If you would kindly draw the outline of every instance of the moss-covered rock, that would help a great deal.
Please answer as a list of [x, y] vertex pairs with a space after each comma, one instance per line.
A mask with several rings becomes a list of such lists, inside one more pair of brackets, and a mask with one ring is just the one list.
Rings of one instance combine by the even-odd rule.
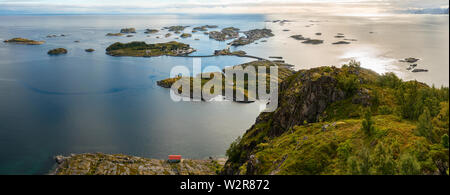
[[59, 55], [66, 54], [69, 52], [64, 48], [58, 48], [50, 50], [48, 52], [49, 55]]
[[41, 45], [45, 43], [45, 41], [36, 41], [28, 39], [22, 38], [14, 38], [12, 39], [3, 41], [6, 43], [25, 44], [23, 45]]
[[173, 42], [150, 44], [143, 42], [138, 42], [122, 43], [118, 42], [111, 45], [106, 49], [106, 54], [113, 56], [123, 56], [144, 57], [150, 57], [166, 55], [169, 56], [181, 56], [189, 54], [196, 50], [192, 48], [187, 44], [181, 43], [180, 42], [172, 41]]

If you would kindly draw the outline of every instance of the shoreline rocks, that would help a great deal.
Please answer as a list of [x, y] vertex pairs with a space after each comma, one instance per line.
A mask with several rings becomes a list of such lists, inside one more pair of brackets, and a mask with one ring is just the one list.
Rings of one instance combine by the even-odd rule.
[[58, 155], [54, 157], [56, 164], [56, 168], [50, 171], [49, 175], [214, 175], [218, 174], [225, 163], [226, 159], [222, 158], [210, 158], [202, 160], [183, 159], [180, 163], [170, 163], [166, 160], [145, 158], [120, 154], [85, 153], [67, 156]]

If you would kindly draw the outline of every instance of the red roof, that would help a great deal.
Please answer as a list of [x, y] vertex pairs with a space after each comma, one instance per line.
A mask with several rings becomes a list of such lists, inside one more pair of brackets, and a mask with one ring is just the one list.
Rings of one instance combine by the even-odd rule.
[[182, 158], [182, 156], [180, 155], [169, 155], [168, 158], [169, 156], [169, 160], [181, 160]]

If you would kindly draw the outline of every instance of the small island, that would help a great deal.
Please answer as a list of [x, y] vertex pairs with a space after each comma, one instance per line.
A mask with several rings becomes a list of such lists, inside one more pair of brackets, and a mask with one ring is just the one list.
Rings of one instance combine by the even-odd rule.
[[224, 41], [237, 38], [239, 37], [239, 33], [240, 29], [232, 27], [222, 29], [219, 33], [219, 31], [215, 31], [209, 32], [209, 38], [213, 39], [217, 41]]
[[180, 32], [185, 30], [185, 28], [189, 27], [187, 26], [168, 26], [170, 27], [165, 27], [162, 29], [166, 29], [171, 32]]
[[244, 32], [244, 34], [247, 36], [245, 37], [241, 37], [238, 39], [234, 40], [231, 44], [231, 45], [236, 46], [241, 46], [253, 43], [254, 42], [263, 38], [267, 38], [275, 36], [274, 35], [270, 29], [255, 29]]
[[[246, 63], [232, 67], [228, 67], [221, 72], [203, 73], [201, 78], [201, 85], [202, 89], [197, 89], [202, 91], [204, 85], [214, 78], [205, 78], [203, 75], [209, 74], [211, 75], [218, 76], [222, 75], [223, 78], [225, 78], [225, 74], [226, 70], [235, 68], [239, 66], [244, 69], [248, 66], [253, 66], [256, 70], [260, 67], [278, 66], [278, 77], [271, 76], [270, 74], [261, 74], [257, 73], [257, 76], [270, 77], [271, 80], [276, 78], [280, 82], [285, 79], [289, 76], [294, 74], [294, 72], [291, 68], [291, 66], [283, 63], [275, 62], [264, 60], [259, 60], [247, 63]], [[223, 79], [222, 84], [221, 95], [226, 99], [241, 103], [251, 103], [258, 98], [248, 91], [247, 89], [233, 86], [236, 82], [228, 83]], [[194, 87], [198, 87], [192, 85], [192, 81], [195, 77], [183, 77], [179, 76], [177, 77], [164, 79], [164, 80], [157, 81], [157, 85], [164, 88], [171, 88], [173, 84], [179, 81], [184, 84], [190, 86], [190, 93], [183, 93], [183, 89], [179, 88], [175, 93], [177, 93], [182, 96], [188, 96], [193, 99], [200, 99], [204, 101], [209, 101], [203, 97], [195, 97], [194, 91]], [[234, 96], [229, 96], [224, 92], [228, 89], [234, 92]], [[244, 100], [237, 100], [237, 94], [243, 95]], [[258, 86], [258, 79], [254, 82], [249, 82], [246, 78], [245, 82], [252, 83]], [[217, 50], [215, 55], [218, 55]], [[227, 52], [222, 50], [221, 52]], [[189, 82], [191, 84], [186, 84]], [[266, 83], [267, 85], [270, 83]]]
[[91, 48], [87, 49], [84, 50], [87, 52], [94, 52], [95, 50]]
[[57, 55], [66, 54], [69, 52], [64, 48], [58, 48], [50, 50], [48, 52], [49, 55]]
[[216, 50], [214, 53], [214, 55], [219, 56], [224, 55], [228, 55], [243, 56], [247, 54], [246, 52], [241, 50], [237, 51], [235, 51], [231, 52], [229, 48], [221, 50]]
[[121, 33], [107, 33], [106, 36], [122, 36], [125, 34]]
[[145, 29], [147, 30], [143, 33], [148, 34], [152, 34], [157, 33], [160, 31], [156, 29]]
[[301, 35], [293, 35], [290, 37], [296, 40], [301, 40], [302, 42], [302, 43], [306, 44], [310, 44], [314, 45], [321, 44], [324, 42], [323, 40], [315, 39], [308, 38], [304, 37]]
[[193, 30], [198, 31], [208, 31], [208, 29], [213, 28], [218, 28], [218, 26], [216, 25], [206, 25], [202, 26], [193, 28]]
[[339, 42], [335, 42], [331, 44], [337, 45], [346, 44], [350, 44], [350, 42], [346, 41], [337, 41]]
[[164, 43], [148, 44], [144, 42], [137, 42], [123, 43], [117, 42], [109, 46], [106, 50], [106, 55], [117, 56], [121, 56], [144, 57], [153, 57], [166, 55], [169, 56], [185, 56], [197, 50], [190, 47], [190, 45], [174, 41]]
[[414, 63], [420, 60], [420, 59], [415, 58], [411, 57], [409, 57], [402, 60], [398, 60], [401, 62], [412, 63]]
[[136, 33], [136, 29], [134, 28], [125, 28], [121, 29], [120, 33]]
[[192, 37], [192, 34], [186, 33], [184, 33], [179, 36], [182, 38], [187, 38]]
[[45, 43], [45, 41], [39, 41], [31, 40], [23, 38], [14, 38], [12, 39], [3, 41], [6, 43], [25, 44], [23, 45], [41, 45]]

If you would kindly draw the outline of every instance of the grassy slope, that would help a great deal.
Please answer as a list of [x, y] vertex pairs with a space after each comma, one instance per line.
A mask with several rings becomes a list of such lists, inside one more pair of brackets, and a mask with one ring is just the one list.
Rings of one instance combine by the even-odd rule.
[[[281, 86], [279, 108], [275, 113], [264, 113], [259, 116], [256, 124], [231, 145], [227, 153], [229, 159], [224, 169], [224, 174], [437, 174], [448, 171], [448, 148], [443, 147], [440, 142], [441, 136], [448, 133], [448, 88], [436, 89], [417, 82], [404, 82], [391, 74], [381, 76], [371, 71], [351, 66], [344, 66], [343, 68], [321, 67], [308, 70], [302, 70], [284, 80]], [[305, 93], [302, 89], [310, 87], [309, 83], [324, 77], [334, 77], [337, 81], [336, 88], [345, 92], [345, 98], [341, 100], [328, 104], [326, 108], [314, 122], [294, 121], [295, 125], [285, 129], [278, 125], [279, 121], [302, 113], [291, 109], [295, 103], [305, 101], [298, 94]], [[433, 116], [431, 138], [421, 135], [418, 130], [419, 119], [408, 117], [406, 110], [416, 107], [422, 113], [424, 107], [429, 107], [436, 112]], [[370, 108], [375, 130], [371, 135], [366, 135], [362, 129], [363, 117], [362, 112]], [[408, 98], [413, 96], [415, 88], [418, 92], [417, 98]], [[272, 132], [283, 132], [280, 136]], [[407, 112], [418, 112], [413, 109]], [[324, 83], [319, 83], [322, 88]]]

